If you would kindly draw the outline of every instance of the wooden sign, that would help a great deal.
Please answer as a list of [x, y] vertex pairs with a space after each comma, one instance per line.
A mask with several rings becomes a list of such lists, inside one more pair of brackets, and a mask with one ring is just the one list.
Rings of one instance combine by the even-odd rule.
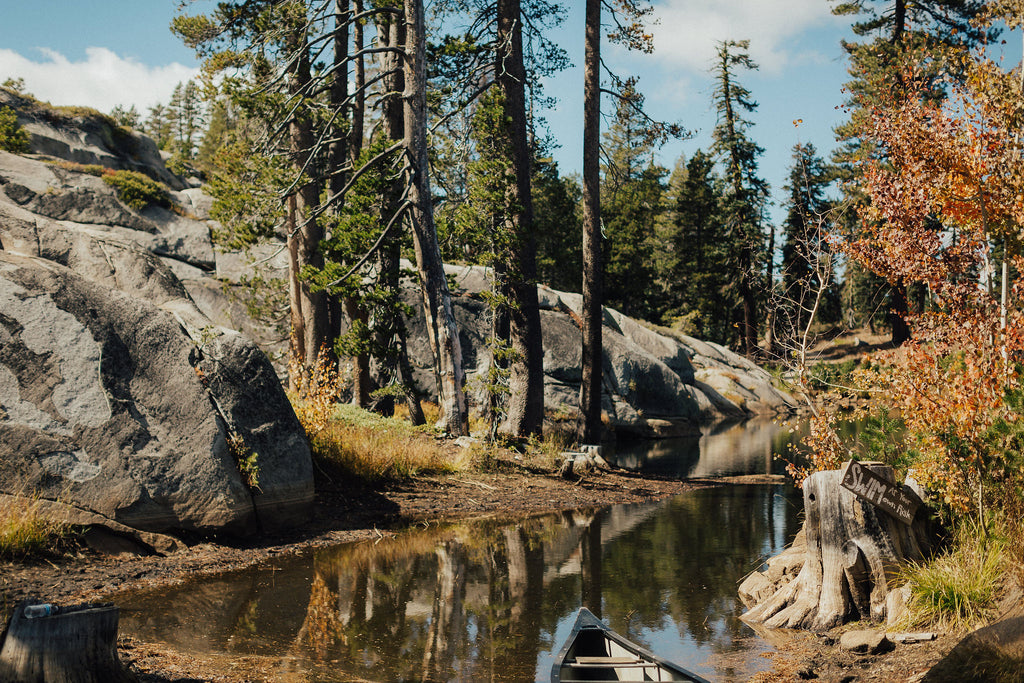
[[908, 495], [901, 487], [886, 480], [858, 462], [850, 460], [847, 464], [840, 486], [852, 492], [857, 496], [871, 503], [906, 524], [911, 524], [920, 502], [915, 496]]

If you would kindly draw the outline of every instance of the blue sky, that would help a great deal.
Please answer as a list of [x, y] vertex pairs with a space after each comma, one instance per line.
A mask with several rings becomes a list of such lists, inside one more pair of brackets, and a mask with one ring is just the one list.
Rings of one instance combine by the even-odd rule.
[[[761, 70], [740, 76], [759, 104], [750, 134], [765, 150], [760, 170], [769, 183], [776, 202], [771, 214], [776, 223], [785, 216], [781, 204], [793, 146], [798, 142], [813, 143], [824, 157], [834, 147], [833, 128], [845, 118], [837, 107], [843, 102], [842, 84], [848, 79], [840, 38], [850, 36], [847, 19], [830, 15], [831, 2], [820, 0], [656, 0], [655, 54], [637, 55], [606, 47], [604, 57], [620, 74], [638, 74], [650, 113], [656, 118], [677, 122], [695, 133], [692, 139], [672, 142], [658, 153], [658, 162], [671, 169], [677, 158], [708, 147], [715, 120], [710, 101], [712, 86], [710, 71], [716, 41], [750, 39], [751, 53]], [[96, 1], [38, 0], [28, 3], [5, 0], [0, 31], [0, 79], [23, 77], [29, 92], [54, 104], [91, 106], [107, 112], [115, 105], [134, 105], [144, 114], [152, 104], [167, 102], [175, 84], [192, 76], [198, 65], [194, 55], [171, 34], [168, 27], [179, 3], [175, 0]], [[554, 155], [564, 173], [578, 171], [581, 157], [583, 1], [571, 1], [565, 23], [552, 36], [568, 50], [574, 66], [546, 83], [548, 94], [558, 97], [560, 103], [547, 114], [551, 131], [561, 145]], [[210, 0], [199, 0], [194, 7], [210, 7]]]

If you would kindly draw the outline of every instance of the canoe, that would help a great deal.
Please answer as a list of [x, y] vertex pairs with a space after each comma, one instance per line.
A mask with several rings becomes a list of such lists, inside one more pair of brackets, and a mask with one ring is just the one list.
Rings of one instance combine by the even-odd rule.
[[551, 671], [551, 683], [580, 683], [594, 681], [689, 681], [697, 683], [710, 683], [706, 680], [668, 661], [629, 641], [608, 627], [586, 608], [581, 608], [572, 631], [556, 658]]

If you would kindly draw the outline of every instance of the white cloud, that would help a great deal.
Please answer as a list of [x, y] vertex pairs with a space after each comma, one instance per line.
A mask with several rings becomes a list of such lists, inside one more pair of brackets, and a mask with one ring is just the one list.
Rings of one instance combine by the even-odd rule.
[[55, 50], [42, 48], [43, 60], [34, 61], [10, 50], [0, 48], [0, 82], [9, 78], [22, 78], [25, 82], [26, 90], [38, 99], [57, 105], [88, 106], [107, 113], [117, 104], [127, 108], [132, 105], [144, 116], [149, 108], [155, 104], [168, 102], [175, 85], [197, 76], [197, 69], [174, 63], [162, 66], [149, 66], [130, 58], [121, 57], [107, 48], [91, 47], [86, 49], [85, 61], [72, 62]]
[[805, 48], [798, 47], [797, 42], [805, 32], [811, 29], [841, 24], [843, 19], [832, 16], [829, 4], [820, 0], [664, 0], [655, 5], [655, 14], [661, 21], [652, 29], [656, 58], [693, 72], [706, 73], [712, 65], [716, 41], [750, 39], [750, 55], [765, 73], [777, 74], [794, 63], [814, 55]]

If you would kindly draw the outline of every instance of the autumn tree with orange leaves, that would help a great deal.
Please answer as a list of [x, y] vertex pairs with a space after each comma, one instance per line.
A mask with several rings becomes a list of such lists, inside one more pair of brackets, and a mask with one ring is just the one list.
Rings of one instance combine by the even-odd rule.
[[[959, 53], [962, 78], [948, 79], [949, 99], [941, 103], [927, 96], [923, 66], [907, 68], [903, 97], [873, 108], [864, 137], [882, 152], [866, 161], [860, 189], [871, 199], [861, 213], [862, 231], [841, 245], [849, 257], [891, 282], [924, 282], [929, 295], [929, 304], [914, 320], [914, 340], [878, 357], [870, 370], [859, 372], [859, 381], [873, 393], [873, 405], [899, 417], [905, 426], [896, 466], [915, 477], [949, 519], [969, 513], [986, 524], [1000, 514], [1018, 528], [1024, 513], [1024, 324], [1019, 285], [1009, 287], [1009, 302], [1004, 303], [995, 284], [996, 252], [1024, 273], [1020, 247], [1024, 233], [1024, 142], [1021, 131], [1024, 115], [1021, 67], [1007, 69], [980, 50]], [[811, 429], [812, 469], [832, 469], [850, 456], [846, 445], [835, 435], [836, 414], [820, 416]], [[1024, 16], [1024, 2], [1014, 0], [991, 4], [987, 21], [1000, 20], [1012, 27]]]

